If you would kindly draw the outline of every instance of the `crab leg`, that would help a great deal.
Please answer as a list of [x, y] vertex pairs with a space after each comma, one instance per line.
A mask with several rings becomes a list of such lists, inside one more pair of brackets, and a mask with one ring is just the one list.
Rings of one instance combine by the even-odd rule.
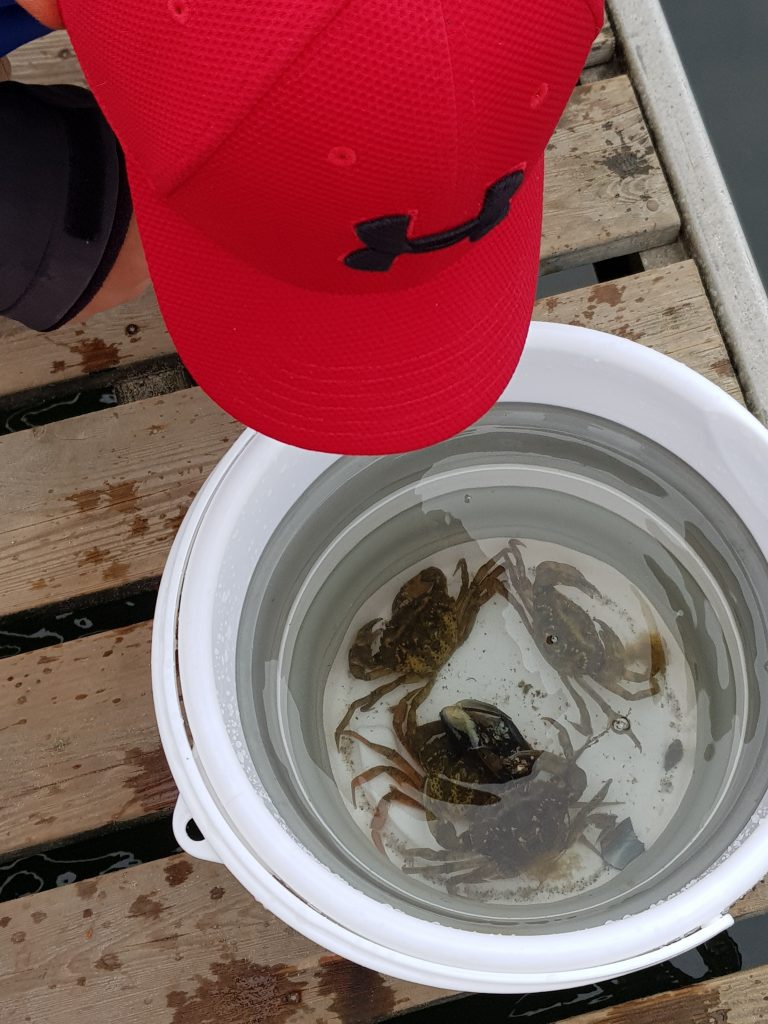
[[500, 873], [498, 868], [487, 858], [485, 862], [472, 869], [458, 874], [454, 874], [450, 877], [446, 879], [446, 887], [449, 893], [454, 893], [460, 884], [471, 884], [475, 882], [481, 882], [503, 877]]
[[437, 679], [437, 673], [428, 679], [426, 683], [407, 694], [396, 706], [392, 718], [392, 727], [396, 737], [406, 749], [410, 750], [409, 736], [413, 734], [417, 726], [416, 719], [416, 713], [419, 707], [429, 695]]
[[364, 697], [359, 698], [351, 703], [346, 713], [336, 728], [334, 735], [337, 749], [339, 749], [340, 740], [342, 734], [358, 709], [368, 711], [383, 697], [414, 677], [409, 674], [404, 674], [391, 681], [376, 688]]
[[[427, 866], [420, 866], [416, 864], [404, 864], [402, 870], [404, 874], [421, 874], [425, 879], [438, 878], [446, 874], [469, 867], [473, 868], [481, 865], [482, 861], [478, 855], [469, 853], [464, 859], [456, 859], [456, 857], [446, 858], [444, 853], [441, 854], [439, 850], [429, 850], [428, 853], [436, 853], [438, 857], [424, 857], [425, 860], [437, 860], [441, 857], [445, 858], [438, 863], [434, 863]], [[408, 850], [407, 854], [411, 855], [417, 851]]]
[[569, 720], [577, 731], [586, 736], [592, 732], [592, 723], [586, 703], [581, 695], [567, 676], [562, 673], [558, 673], [562, 682], [575, 704], [579, 712], [580, 717], [578, 722], [573, 722]]
[[[617, 712], [601, 697], [599, 693], [588, 684], [586, 680], [582, 678], [581, 683], [586, 693], [590, 696], [606, 715], [609, 724], [606, 728], [610, 728], [611, 723], [617, 718]], [[631, 726], [622, 733], [630, 738], [637, 749], [642, 753], [642, 745]]]
[[585, 828], [589, 817], [592, 811], [602, 804], [610, 786], [613, 780], [609, 779], [603, 785], [595, 796], [577, 812], [569, 830], [566, 845], [566, 849], [571, 845], [574, 840]]
[[376, 847], [384, 856], [388, 856], [383, 843], [382, 833], [387, 820], [391, 803], [401, 803], [407, 806], [423, 811], [423, 806], [418, 800], [392, 787], [379, 801], [374, 812], [371, 824], [371, 836]]
[[[345, 731], [343, 735], [351, 737], [385, 757], [393, 764], [414, 788], [420, 789], [423, 781], [416, 771], [395, 749], [376, 743], [353, 731]], [[357, 779], [361, 779], [360, 775], [353, 782], [353, 794], [356, 787]]]
[[418, 791], [419, 787], [413, 780], [411, 776], [394, 765], [377, 765], [359, 774], [352, 780], [351, 787], [351, 792], [353, 805], [357, 808], [356, 794], [359, 787], [379, 776], [385, 774], [395, 781], [403, 785], [414, 788]]

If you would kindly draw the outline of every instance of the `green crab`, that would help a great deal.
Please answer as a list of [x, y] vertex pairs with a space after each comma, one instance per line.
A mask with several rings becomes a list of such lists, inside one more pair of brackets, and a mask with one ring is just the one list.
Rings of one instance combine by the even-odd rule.
[[481, 565], [471, 580], [466, 559], [460, 559], [454, 573], [461, 575], [461, 586], [456, 598], [450, 594], [445, 573], [436, 566], [427, 566], [401, 586], [394, 598], [390, 617], [382, 624], [380, 619], [371, 620], [360, 627], [350, 648], [348, 658], [349, 671], [356, 679], [368, 681], [395, 674], [395, 678], [352, 703], [335, 731], [337, 748], [342, 734], [358, 709], [368, 711], [383, 697], [405, 683], [434, 679], [445, 663], [470, 634], [480, 608], [497, 594], [509, 599], [508, 590], [501, 578], [506, 572], [501, 559], [503, 552]]
[[[474, 801], [464, 809], [465, 829], [458, 835], [455, 830], [436, 835], [443, 849], [413, 848], [405, 851], [410, 861], [402, 870], [408, 873], [441, 880], [452, 894], [461, 885], [515, 877], [526, 872], [542, 880], [553, 870], [559, 858], [579, 840], [585, 840], [584, 833], [591, 826], [599, 829], [605, 825], [605, 816], [594, 813], [605, 801], [612, 779], [606, 780], [592, 798], [582, 800], [588, 785], [586, 773], [576, 762], [592, 740], [575, 752], [566, 730], [552, 719], [543, 719], [557, 730], [562, 749], [561, 755], [539, 750], [519, 750], [515, 757], [530, 768], [500, 784], [485, 784], [482, 790], [487, 799]], [[470, 732], [464, 731], [465, 755], [472, 747], [473, 740]]]
[[376, 847], [386, 856], [383, 835], [391, 804], [398, 803], [423, 811], [429, 828], [438, 844], [452, 848], [458, 841], [452, 818], [468, 805], [482, 805], [496, 802], [498, 796], [482, 788], [488, 784], [508, 781], [528, 775], [539, 753], [531, 749], [509, 716], [493, 705], [473, 700], [465, 700], [442, 709], [438, 720], [418, 725], [417, 712], [432, 687], [430, 682], [404, 696], [395, 707], [392, 724], [396, 739], [403, 752], [372, 741], [354, 730], [343, 733], [385, 757], [386, 762], [365, 770], [351, 781], [352, 799], [355, 804], [359, 788], [384, 774], [392, 785], [375, 807], [371, 824], [371, 836]]
[[[580, 720], [573, 725], [585, 736], [591, 732], [591, 719], [585, 702], [574, 683], [590, 695], [613, 722], [617, 715], [600, 694], [588, 684], [589, 680], [625, 700], [634, 701], [660, 693], [658, 678], [666, 669], [666, 653], [662, 637], [647, 613], [651, 629], [631, 645], [625, 646], [613, 629], [602, 620], [591, 615], [575, 601], [562, 592], [560, 588], [575, 588], [591, 598], [602, 599], [600, 591], [574, 566], [554, 561], [543, 561], [536, 566], [532, 581], [529, 577], [520, 549], [524, 546], [521, 541], [511, 540], [507, 556], [509, 585], [505, 598], [513, 605], [545, 660], [557, 671], [579, 710]], [[639, 742], [631, 730], [625, 730], [639, 748]], [[631, 684], [645, 684], [631, 689]]]

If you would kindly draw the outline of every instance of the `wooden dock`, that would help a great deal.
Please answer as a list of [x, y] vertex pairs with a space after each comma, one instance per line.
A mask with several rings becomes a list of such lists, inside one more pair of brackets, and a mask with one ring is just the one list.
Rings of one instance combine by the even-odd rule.
[[[36, 335], [10, 322], [0, 322], [0, 420], [17, 428], [0, 437], [3, 488], [0, 494], [0, 639], [7, 654], [14, 634], [61, 614], [106, 607], [97, 633], [49, 646], [46, 637], [3, 659], [0, 693], [0, 864], [146, 820], [168, 820], [176, 795], [154, 724], [149, 671], [151, 620], [116, 628], [108, 616], [115, 599], [154, 593], [176, 529], [204, 478], [240, 432], [240, 427], [193, 386], [173, 350], [151, 295], [136, 303], [48, 335]], [[383, 977], [321, 950], [260, 908], [223, 867], [176, 855], [0, 903], [0, 1023], [99, 1024], [262, 1024], [368, 1024], [447, 997], [447, 993]], [[542, 298], [535, 308], [535, 318], [578, 324], [622, 335], [681, 360], [742, 401], [742, 393], [696, 262], [687, 251], [675, 199], [610, 25], [605, 25], [548, 151], [541, 272], [594, 266], [598, 283]], [[580, 1024], [662, 1024], [738, 1024], [765, 1019], [768, 965], [579, 1016]], [[81, 82], [80, 72], [65, 35], [58, 32], [17, 52], [12, 62], [16, 79], [37, 82]], [[768, 911], [768, 887], [764, 882], [732, 909], [736, 917]]]

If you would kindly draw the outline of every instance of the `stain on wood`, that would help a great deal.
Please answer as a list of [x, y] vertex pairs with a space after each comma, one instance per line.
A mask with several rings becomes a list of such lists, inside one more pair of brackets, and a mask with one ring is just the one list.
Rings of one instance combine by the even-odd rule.
[[[609, 170], [623, 181], [629, 178], [634, 178], [646, 175], [653, 169], [649, 158], [653, 156], [654, 152], [652, 145], [647, 145], [642, 149], [634, 147], [627, 142], [621, 129], [616, 129], [617, 143], [609, 136], [608, 145], [614, 147], [604, 159], [604, 164]], [[606, 131], [613, 132], [614, 125], [610, 123], [604, 126]]]
[[343, 1024], [387, 1018], [393, 1014], [396, 1006], [396, 994], [391, 980], [378, 973], [338, 957], [321, 957], [321, 963], [316, 974], [319, 993], [328, 999], [328, 1008]]
[[170, 771], [158, 737], [157, 746], [147, 750], [136, 747], [128, 749], [125, 753], [123, 764], [132, 770], [125, 780], [126, 787], [133, 792], [136, 809], [144, 813], [148, 813], [167, 808], [169, 795], [175, 800], [176, 791], [174, 783], [169, 786]]
[[76, 890], [78, 897], [83, 900], [89, 900], [94, 897], [98, 889], [98, 881], [95, 879], [88, 879], [79, 883]]
[[104, 338], [93, 337], [91, 338], [82, 338], [68, 346], [69, 350], [80, 359], [80, 367], [83, 373], [87, 374], [105, 370], [118, 365], [120, 361], [120, 352], [116, 343], [107, 343]]
[[175, 887], [184, 883], [193, 873], [193, 867], [190, 861], [183, 860], [179, 860], [166, 865], [164, 872], [165, 878], [169, 886]]
[[94, 965], [97, 970], [112, 972], [117, 970], [122, 966], [122, 962], [115, 953], [105, 953], [96, 961]]
[[211, 963], [209, 976], [200, 979], [196, 989], [190, 993], [178, 989], [167, 992], [166, 1005], [173, 1010], [172, 1024], [210, 1024], [213, 1020], [221, 1024], [262, 1024], [280, 1024], [290, 1019], [301, 1005], [306, 982], [295, 980], [296, 967], [280, 963], [268, 965], [255, 964], [246, 959], [240, 958], [229, 961]]
[[[73, 834], [97, 828], [105, 822], [124, 821], [171, 808], [177, 791], [161, 749], [152, 706], [150, 670], [151, 622], [74, 640], [51, 653], [32, 652], [5, 660], [5, 668], [12, 681], [0, 691], [0, 723], [21, 723], [4, 730], [0, 759], [5, 784], [0, 794], [0, 854], [43, 843], [57, 842]], [[15, 718], [22, 696], [25, 719]]]
[[147, 919], [151, 921], [157, 920], [161, 914], [169, 909], [168, 905], [164, 904], [153, 898], [157, 893], [153, 892], [150, 894], [143, 894], [136, 898], [129, 907], [128, 914], [129, 917], [138, 917]]

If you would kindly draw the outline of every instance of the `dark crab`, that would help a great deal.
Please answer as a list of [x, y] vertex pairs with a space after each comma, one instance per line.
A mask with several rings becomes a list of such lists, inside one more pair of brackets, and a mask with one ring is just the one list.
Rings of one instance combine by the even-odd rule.
[[[466, 828], [459, 834], [455, 829], [438, 836], [443, 850], [413, 849], [405, 851], [411, 862], [403, 871], [442, 880], [451, 893], [460, 885], [513, 877], [527, 872], [544, 878], [565, 851], [580, 839], [591, 825], [599, 829], [601, 821], [593, 814], [604, 801], [612, 780], [608, 779], [591, 799], [582, 800], [588, 784], [586, 773], [576, 762], [591, 740], [575, 752], [566, 730], [550, 719], [544, 719], [557, 730], [563, 752], [559, 755], [544, 751], [519, 750], [515, 756], [522, 761], [529, 758], [530, 770], [500, 784], [485, 782], [481, 791], [487, 799], [474, 801], [465, 811]], [[464, 742], [470, 750], [473, 741], [471, 733], [464, 731]]]
[[508, 781], [528, 774], [539, 753], [531, 750], [512, 720], [495, 706], [468, 699], [442, 709], [438, 720], [418, 725], [417, 712], [432, 686], [429, 682], [405, 696], [396, 707], [393, 716], [393, 732], [402, 751], [375, 742], [354, 731], [344, 733], [380, 754], [386, 761], [359, 774], [352, 780], [352, 797], [355, 802], [358, 788], [384, 774], [392, 784], [389, 790], [376, 804], [371, 824], [371, 836], [378, 849], [385, 854], [383, 835], [391, 803], [399, 803], [423, 811], [430, 830], [439, 844], [452, 847], [458, 841], [453, 820], [467, 805], [494, 803], [498, 798], [483, 788], [487, 784]]
[[455, 599], [448, 591], [448, 581], [443, 571], [434, 566], [426, 567], [406, 582], [395, 595], [390, 618], [383, 623], [378, 618], [365, 623], [358, 631], [349, 651], [348, 661], [350, 673], [357, 679], [368, 681], [397, 673], [396, 677], [351, 704], [335, 732], [336, 744], [358, 708], [367, 712], [385, 695], [406, 682], [434, 679], [441, 668], [470, 634], [480, 608], [495, 595], [510, 596], [501, 578], [506, 573], [500, 555], [483, 563], [471, 579], [465, 558], [458, 562], [455, 572], [461, 574], [461, 587]]
[[[510, 588], [505, 595], [517, 611], [545, 660], [557, 671], [581, 713], [576, 728], [586, 736], [591, 732], [591, 721], [584, 699], [575, 687], [576, 683], [595, 700], [612, 722], [618, 717], [599, 692], [587, 684], [589, 680], [625, 700], [634, 701], [658, 694], [660, 689], [658, 678], [666, 669], [666, 655], [663, 641], [648, 612], [649, 631], [626, 647], [613, 629], [601, 619], [594, 617], [559, 588], [571, 587], [595, 599], [603, 598], [600, 592], [575, 566], [553, 561], [540, 562], [530, 580], [520, 549], [524, 544], [511, 539], [508, 558]], [[638, 742], [631, 730], [625, 730], [638, 747]]]

